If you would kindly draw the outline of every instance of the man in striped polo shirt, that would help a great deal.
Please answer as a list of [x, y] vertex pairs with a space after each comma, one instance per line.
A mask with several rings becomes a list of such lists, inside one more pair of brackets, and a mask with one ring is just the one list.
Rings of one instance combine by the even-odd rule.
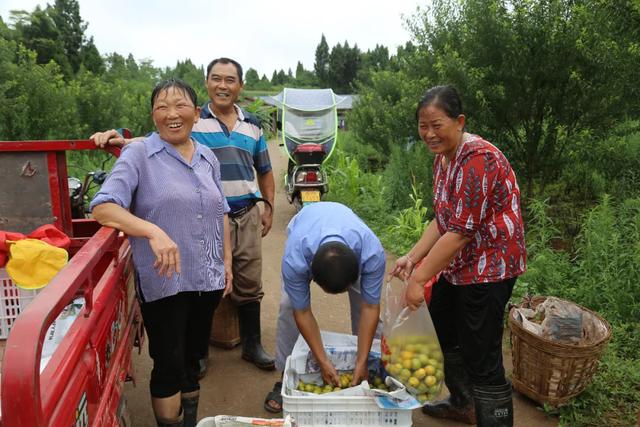
[[[261, 281], [262, 263], [261, 240], [269, 231], [272, 226], [275, 183], [267, 147], [259, 120], [235, 104], [243, 87], [243, 74], [241, 64], [229, 58], [219, 58], [212, 61], [207, 68], [206, 85], [210, 101], [201, 108], [199, 121], [195, 123], [191, 135], [197, 141], [211, 148], [221, 164], [221, 177], [224, 193], [231, 210], [229, 214], [233, 252], [233, 290], [231, 298], [238, 308], [242, 346], [242, 358], [265, 370], [275, 370], [275, 360], [261, 347], [260, 304], [264, 294]], [[123, 145], [137, 139], [125, 140], [115, 129], [97, 133], [90, 137], [98, 146], [113, 145]], [[254, 206], [258, 200], [266, 200], [263, 214]], [[201, 359], [201, 375], [205, 374], [207, 353]]]
[[[238, 307], [242, 345], [242, 357], [262, 369], [274, 369], [274, 358], [267, 354], [262, 347], [260, 329], [260, 303], [263, 296], [261, 281], [262, 261], [261, 240], [269, 231], [272, 225], [275, 184], [268, 151], [259, 120], [235, 104], [243, 86], [241, 64], [229, 58], [214, 59], [208, 66], [206, 84], [210, 102], [202, 107], [199, 121], [194, 126], [192, 135], [195, 140], [211, 148], [220, 162], [223, 190], [231, 210], [229, 215], [233, 250], [233, 291], [230, 297]], [[261, 216], [259, 209], [253, 208], [260, 197], [268, 201]]]

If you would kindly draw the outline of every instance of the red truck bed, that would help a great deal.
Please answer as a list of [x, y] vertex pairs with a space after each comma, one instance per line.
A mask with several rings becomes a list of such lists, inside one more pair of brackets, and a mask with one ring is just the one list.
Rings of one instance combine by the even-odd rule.
[[[131, 377], [131, 354], [134, 344], [142, 339], [142, 322], [134, 288], [134, 273], [128, 240], [115, 230], [101, 226], [91, 219], [71, 219], [65, 151], [73, 149], [96, 149], [91, 141], [42, 141], [0, 142], [0, 205], [4, 230], [27, 232], [44, 223], [52, 223], [71, 237], [70, 261], [28, 305], [12, 325], [8, 339], [1, 344], [0, 389], [1, 427], [28, 426], [126, 426], [126, 406], [122, 395], [123, 383]], [[48, 328], [64, 308], [77, 296], [84, 296], [84, 305], [41, 374], [40, 365], [43, 344]]]

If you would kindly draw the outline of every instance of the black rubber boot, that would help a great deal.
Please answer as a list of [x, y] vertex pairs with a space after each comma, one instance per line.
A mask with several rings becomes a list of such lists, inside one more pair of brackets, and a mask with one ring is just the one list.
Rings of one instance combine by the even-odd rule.
[[473, 390], [478, 427], [513, 427], [513, 413], [512, 390], [511, 382], [507, 381], [504, 385], [493, 386], [489, 385], [478, 386], [474, 386]]
[[208, 358], [201, 358], [203, 359], [199, 359], [198, 364], [199, 362], [199, 369], [197, 377], [199, 381], [200, 380], [203, 379], [206, 375], [208, 368]]
[[199, 391], [196, 391], [188, 393], [183, 393], [181, 396], [181, 402], [183, 410], [184, 421], [184, 427], [195, 427], [197, 423], [197, 415], [199, 399]]
[[465, 369], [461, 353], [459, 352], [444, 353], [444, 381], [451, 395], [443, 400], [432, 402], [427, 402], [422, 408], [423, 413], [436, 418], [442, 418], [455, 420], [468, 424], [476, 424], [476, 416], [474, 406], [472, 386], [468, 375]]
[[238, 310], [240, 327], [240, 332], [242, 343], [242, 358], [254, 364], [259, 368], [265, 370], [275, 370], [275, 359], [264, 351], [261, 343], [260, 320], [260, 302], [251, 302], [238, 306]]

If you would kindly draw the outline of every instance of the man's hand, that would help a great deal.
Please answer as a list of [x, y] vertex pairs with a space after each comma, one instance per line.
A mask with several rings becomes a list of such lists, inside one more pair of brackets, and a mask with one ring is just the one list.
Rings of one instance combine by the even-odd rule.
[[89, 139], [94, 141], [97, 147], [103, 148], [108, 145], [111, 145], [121, 147], [125, 145], [126, 141], [124, 137], [114, 129], [103, 132], [97, 132], [91, 135]]
[[338, 374], [335, 368], [332, 363], [328, 359], [324, 363], [320, 363], [321, 372], [323, 380], [324, 380], [325, 384], [330, 384], [334, 386], [340, 386], [340, 379]]
[[302, 309], [294, 309], [293, 313], [296, 324], [301, 334], [306, 341], [313, 355], [318, 362], [324, 382], [335, 386], [339, 386], [339, 376], [335, 368], [327, 356], [323, 345], [319, 328], [310, 307]]
[[225, 273], [225, 288], [223, 294], [223, 298], [225, 297], [232, 292], [233, 286], [232, 288], [233, 282], [232, 265], [231, 261], [225, 261], [225, 269], [224, 267]]
[[272, 226], [273, 218], [273, 211], [271, 207], [265, 203], [264, 210], [261, 217], [262, 227], [262, 237], [265, 237], [269, 232]]
[[351, 386], [355, 386], [360, 384], [363, 380], [368, 380], [368, 370], [367, 365], [366, 363], [362, 364], [361, 363], [357, 363], [353, 371], [353, 379], [351, 385]]
[[264, 210], [261, 217], [262, 227], [262, 237], [265, 237], [271, 229], [273, 217], [273, 206], [275, 198], [275, 183], [273, 170], [269, 170], [268, 172], [262, 174], [258, 174], [257, 181], [261, 196], [268, 203], [264, 202]]
[[356, 385], [368, 377], [368, 359], [373, 339], [379, 322], [380, 308], [380, 304], [373, 304], [362, 301], [360, 311], [360, 323], [358, 329], [358, 339], [356, 360], [355, 367], [353, 374], [352, 385]]

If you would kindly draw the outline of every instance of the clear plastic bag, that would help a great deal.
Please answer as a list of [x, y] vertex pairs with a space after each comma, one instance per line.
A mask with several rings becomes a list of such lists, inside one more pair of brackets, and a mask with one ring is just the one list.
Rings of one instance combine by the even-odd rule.
[[396, 278], [385, 284], [384, 295], [383, 328], [383, 335], [381, 344], [382, 354], [381, 358], [387, 374], [404, 384], [408, 391], [422, 403], [436, 398], [440, 393], [444, 374], [443, 369], [443, 357], [439, 342], [426, 304], [421, 305], [416, 311], [409, 310], [403, 302], [407, 284]]

